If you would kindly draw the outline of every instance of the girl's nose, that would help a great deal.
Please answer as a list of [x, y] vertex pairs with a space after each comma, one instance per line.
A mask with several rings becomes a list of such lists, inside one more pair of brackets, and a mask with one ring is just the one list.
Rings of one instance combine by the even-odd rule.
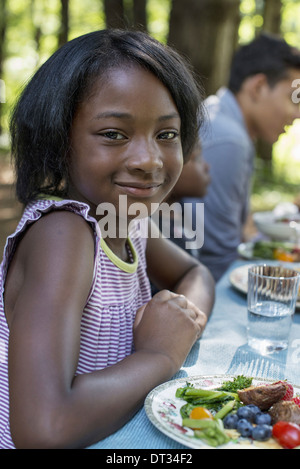
[[145, 172], [153, 172], [163, 167], [163, 163], [162, 156], [157, 144], [148, 142], [143, 142], [133, 146], [130, 149], [130, 154], [127, 160], [127, 166], [129, 170], [139, 170]]

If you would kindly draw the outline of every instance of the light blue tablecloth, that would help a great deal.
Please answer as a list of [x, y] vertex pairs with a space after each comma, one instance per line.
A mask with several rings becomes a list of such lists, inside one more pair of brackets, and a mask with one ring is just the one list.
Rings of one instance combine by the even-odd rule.
[[[213, 312], [202, 338], [193, 347], [182, 369], [174, 378], [189, 376], [224, 374], [244, 374], [249, 376], [269, 378], [274, 380], [287, 379], [292, 383], [300, 385], [300, 311], [296, 312], [290, 338], [289, 350], [265, 356], [260, 355], [247, 346], [246, 330], [247, 310], [246, 295], [234, 289], [231, 285], [229, 278], [230, 272], [234, 269], [248, 262], [245, 261], [236, 261], [229, 270], [219, 282], [216, 289], [216, 301]], [[156, 429], [148, 419], [143, 407], [133, 419], [117, 432], [89, 448], [94, 449], [184, 449], [187, 448], [166, 436]]]

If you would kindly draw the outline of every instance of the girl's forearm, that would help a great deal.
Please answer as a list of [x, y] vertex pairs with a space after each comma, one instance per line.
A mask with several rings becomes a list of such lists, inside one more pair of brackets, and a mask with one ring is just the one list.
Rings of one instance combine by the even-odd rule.
[[83, 433], [82, 424], [79, 418], [77, 431], [81, 432], [81, 441], [79, 445], [86, 446], [101, 440], [117, 430], [129, 420], [142, 406], [147, 395], [154, 387], [171, 378], [177, 370], [174, 369], [171, 361], [166, 355], [145, 351], [138, 351], [112, 367], [87, 375], [81, 375], [76, 378], [73, 391], [77, 394], [78, 403], [82, 408], [83, 415], [89, 414], [87, 427]]
[[215, 283], [212, 276], [207, 268], [204, 265], [200, 264], [192, 267], [180, 280], [174, 288], [174, 292], [184, 295], [209, 317], [213, 307], [215, 299]]
[[35, 414], [30, 416], [30, 425], [20, 421], [15, 436], [15, 445], [20, 448], [83, 448], [101, 440], [117, 430], [129, 420], [143, 404], [146, 395], [157, 385], [171, 378], [175, 371], [172, 366], [171, 360], [164, 354], [145, 351], [139, 351], [131, 355], [114, 366], [92, 373], [79, 375], [74, 378], [71, 388], [67, 391], [62, 392], [55, 404], [48, 401], [48, 405], [37, 406]]

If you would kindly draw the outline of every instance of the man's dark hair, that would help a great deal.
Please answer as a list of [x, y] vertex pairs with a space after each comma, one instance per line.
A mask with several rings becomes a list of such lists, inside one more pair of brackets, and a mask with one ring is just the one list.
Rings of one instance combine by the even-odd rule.
[[300, 51], [292, 47], [283, 39], [275, 35], [264, 33], [250, 43], [241, 47], [235, 54], [232, 63], [229, 84], [229, 88], [233, 93], [237, 93], [240, 89], [244, 81], [249, 77], [261, 73], [266, 75], [268, 82], [271, 87], [275, 86], [279, 81], [288, 77], [288, 70], [291, 68], [299, 68], [300, 73]]
[[200, 123], [202, 119], [202, 93], [189, 66], [178, 53], [142, 32], [117, 30], [102, 30], [86, 34], [70, 41], [52, 55], [38, 70], [24, 90], [13, 112], [10, 128], [12, 140], [12, 152], [16, 173], [16, 191], [19, 200], [25, 204], [34, 199], [42, 192], [63, 197], [68, 193], [68, 173], [69, 137], [74, 115], [80, 103], [88, 96], [95, 81], [100, 78], [105, 79], [111, 69], [131, 65], [138, 65], [153, 73], [168, 89], [180, 114], [182, 147], [184, 156], [188, 155], [197, 137]]

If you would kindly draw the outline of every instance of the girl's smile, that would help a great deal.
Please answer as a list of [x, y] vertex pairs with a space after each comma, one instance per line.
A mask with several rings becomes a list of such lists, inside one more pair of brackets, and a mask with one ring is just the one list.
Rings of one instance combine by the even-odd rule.
[[128, 181], [130, 182], [119, 182], [115, 183], [122, 189], [120, 190], [129, 195], [143, 198], [144, 197], [150, 197], [154, 195], [159, 190], [163, 183], [154, 183], [156, 182], [150, 183], [145, 183], [137, 181], [132, 181], [134, 182]]
[[150, 204], [162, 202], [175, 184], [181, 172], [183, 163], [180, 129], [181, 123], [178, 111], [168, 89], [152, 74], [139, 66], [129, 66], [107, 72], [109, 76], [105, 83], [101, 80], [97, 80], [88, 99], [81, 103], [74, 119], [71, 134], [70, 177], [71, 183], [69, 197], [89, 203], [91, 210], [91, 214], [95, 217], [97, 205], [104, 202], [114, 204], [118, 213], [119, 195], [127, 195], [128, 204], [139, 202], [144, 203], [150, 211]]

